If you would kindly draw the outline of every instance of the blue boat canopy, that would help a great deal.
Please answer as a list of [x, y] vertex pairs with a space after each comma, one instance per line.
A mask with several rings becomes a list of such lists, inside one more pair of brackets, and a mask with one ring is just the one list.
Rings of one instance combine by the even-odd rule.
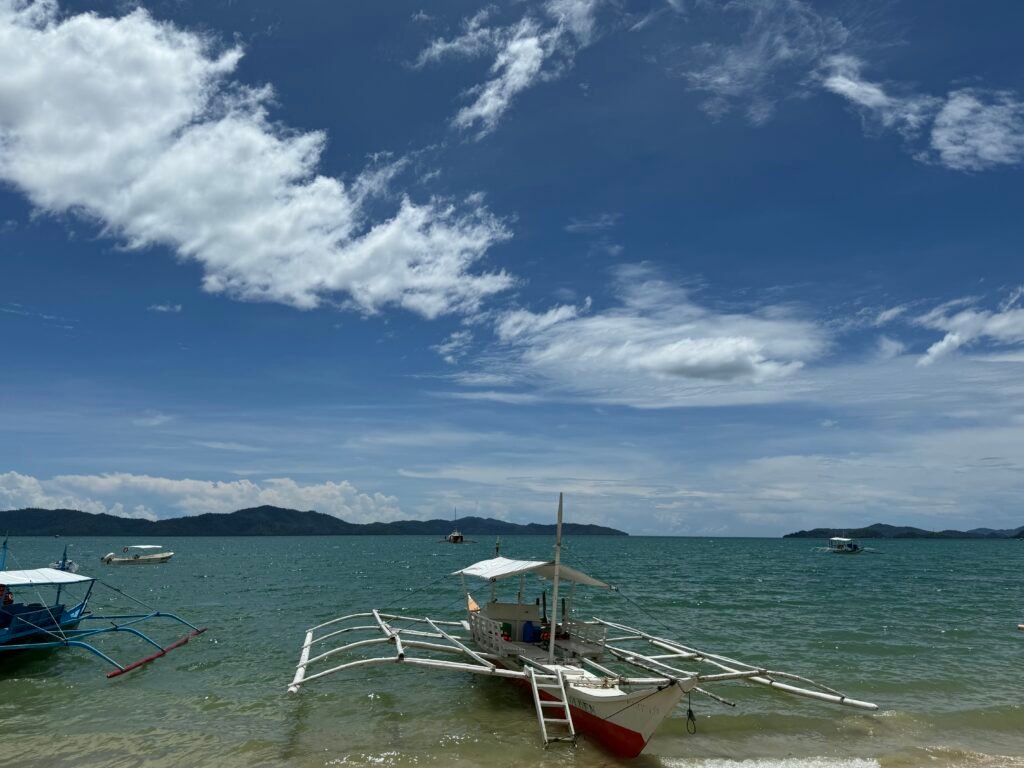
[[10, 588], [32, 586], [60, 585], [96, 581], [93, 577], [86, 576], [51, 568], [41, 568], [37, 569], [0, 571], [0, 583]]

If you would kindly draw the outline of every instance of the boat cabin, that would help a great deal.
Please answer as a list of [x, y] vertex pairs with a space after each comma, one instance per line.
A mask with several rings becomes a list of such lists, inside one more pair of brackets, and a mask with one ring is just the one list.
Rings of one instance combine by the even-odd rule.
[[[547, 661], [554, 657], [565, 661], [582, 658], [600, 659], [604, 650], [606, 627], [572, 619], [572, 604], [577, 584], [608, 589], [609, 584], [561, 564], [557, 565], [557, 580], [569, 586], [569, 594], [556, 603], [556, 596], [549, 607], [546, 590], [532, 600], [524, 599], [527, 574], [534, 574], [550, 582], [555, 582], [556, 566], [555, 561], [526, 561], [497, 557], [479, 562], [455, 572], [463, 578], [463, 587], [466, 595], [469, 629], [476, 644], [486, 652], [509, 657], [523, 657], [537, 661]], [[491, 585], [490, 599], [482, 605], [472, 598], [465, 583], [466, 575], [486, 581]], [[497, 599], [498, 582], [507, 579], [518, 580], [518, 588], [515, 601]]]
[[841, 554], [854, 554], [859, 553], [863, 549], [860, 544], [850, 538], [838, 537], [829, 538], [829, 543], [828, 548], [830, 552]]

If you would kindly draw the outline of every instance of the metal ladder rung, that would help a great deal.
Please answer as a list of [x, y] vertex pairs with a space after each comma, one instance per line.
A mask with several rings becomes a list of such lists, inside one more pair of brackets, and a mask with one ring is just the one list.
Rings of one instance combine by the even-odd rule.
[[[527, 668], [526, 673], [531, 685], [537, 717], [545, 747], [549, 744], [555, 742], [571, 742], [574, 746], [576, 742], [576, 734], [565, 689], [565, 682], [561, 670], [557, 670], [557, 685], [551, 684], [539, 684], [536, 678], [536, 674], [532, 668]], [[568, 729], [569, 734], [564, 736], [548, 736], [547, 725], [562, 726]], [[542, 701], [540, 695], [540, 689], [557, 691], [560, 698], [550, 701]], [[545, 717], [545, 708], [560, 707], [564, 714], [564, 718], [551, 718]]]

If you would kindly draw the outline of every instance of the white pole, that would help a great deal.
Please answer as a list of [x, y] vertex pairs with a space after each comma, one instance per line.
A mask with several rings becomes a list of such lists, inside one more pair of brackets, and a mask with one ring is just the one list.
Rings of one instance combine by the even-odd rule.
[[554, 662], [554, 648], [557, 631], [559, 586], [560, 555], [562, 535], [563, 503], [563, 496], [560, 492], [557, 516], [556, 535], [554, 564], [555, 568], [553, 583], [553, 597], [552, 614], [549, 635], [549, 662]]

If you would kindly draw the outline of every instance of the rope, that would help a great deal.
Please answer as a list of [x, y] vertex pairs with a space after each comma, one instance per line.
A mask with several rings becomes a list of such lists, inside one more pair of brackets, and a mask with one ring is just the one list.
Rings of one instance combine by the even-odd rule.
[[[672, 634], [675, 630], [658, 617], [651, 613], [641, 604], [632, 598], [615, 585], [609, 584], [609, 588], [612, 592], [616, 593], [640, 611], [651, 620]], [[571, 550], [574, 558], [579, 561], [590, 571], [590, 563], [579, 557], [575, 551]], [[562, 545], [566, 549], [572, 549], [567, 545]]]
[[135, 602], [153, 612], [158, 612], [158, 609], [148, 604], [141, 600], [136, 598], [109, 584], [97, 579], [97, 583]]
[[445, 574], [439, 578], [421, 587], [406, 593], [400, 595], [390, 602], [384, 605], [377, 610], [383, 610], [407, 598], [432, 587], [447, 578], [451, 574]]

